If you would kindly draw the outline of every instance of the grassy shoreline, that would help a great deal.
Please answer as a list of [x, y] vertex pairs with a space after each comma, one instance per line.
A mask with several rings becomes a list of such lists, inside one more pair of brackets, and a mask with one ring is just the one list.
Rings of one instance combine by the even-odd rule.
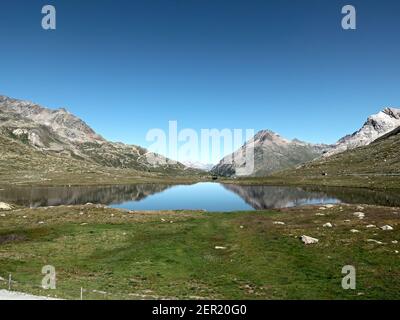
[[400, 189], [400, 176], [353, 176], [349, 175], [324, 177], [316, 176], [276, 176], [260, 177], [254, 178], [250, 177], [233, 179], [223, 178], [219, 179], [218, 182], [242, 185], [259, 185], [282, 186], [302, 186], [325, 187], [335, 187], [352, 188], [384, 190], [389, 189]]
[[[398, 245], [391, 242], [400, 240], [400, 208], [347, 205], [338, 205], [331, 207], [310, 206], [287, 209], [250, 212], [216, 213], [189, 211], [138, 212], [113, 209], [99, 205], [79, 206], [64, 206], [32, 209], [22, 208], [1, 212], [0, 221], [0, 277], [6, 278], [10, 272], [14, 277], [13, 290], [40, 295], [48, 295], [69, 299], [78, 299], [81, 287], [85, 288], [84, 299], [338, 299], [400, 299], [400, 279]], [[39, 287], [42, 279], [41, 268], [46, 264], [55, 265], [57, 273], [57, 291], [45, 291]], [[354, 265], [357, 270], [357, 290], [343, 290], [341, 286], [341, 268], [345, 265]], [[320, 243], [306, 246], [298, 239], [303, 234], [318, 238]], [[388, 223], [394, 227], [394, 231], [384, 231], [378, 228]], [[362, 210], [365, 214], [365, 219], [356, 218], [353, 213]], [[323, 223], [331, 222], [334, 228], [324, 228]], [[352, 233], [351, 229], [358, 229], [359, 233]], [[0, 288], [4, 288], [5, 282], [0, 282]], [[367, 239], [373, 239], [383, 244], [372, 242]], [[376, 228], [367, 228], [372, 223]], [[273, 224], [278, 221], [285, 224]]]
[[400, 189], [400, 176], [370, 175], [354, 175], [310, 176], [279, 174], [263, 177], [244, 177], [240, 178], [214, 177], [208, 174], [200, 175], [179, 175], [175, 176], [160, 174], [155, 174], [139, 175], [135, 172], [128, 170], [116, 170], [114, 169], [109, 172], [95, 173], [73, 173], [58, 175], [52, 175], [38, 176], [30, 174], [24, 174], [21, 171], [18, 176], [1, 174], [0, 179], [0, 188], [4, 188], [16, 186], [26, 186], [30, 187], [39, 186], [47, 187], [66, 186], [101, 186], [157, 183], [158, 184], [191, 184], [201, 182], [213, 182], [227, 184], [248, 185], [293, 186], [332, 187], [355, 188], [377, 190], [395, 189]]

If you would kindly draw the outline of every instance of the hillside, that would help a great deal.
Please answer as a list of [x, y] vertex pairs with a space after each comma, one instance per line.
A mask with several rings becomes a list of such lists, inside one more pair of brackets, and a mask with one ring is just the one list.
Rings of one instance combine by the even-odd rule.
[[[118, 183], [129, 180], [157, 179], [167, 176], [182, 176], [197, 175], [199, 171], [187, 167], [179, 163], [172, 163], [167, 159], [138, 146], [112, 142], [106, 140], [96, 133], [84, 122], [64, 109], [51, 110], [33, 103], [0, 96], [0, 147], [2, 151], [0, 155], [0, 184], [13, 183], [84, 183]], [[166, 164], [155, 163], [152, 159], [161, 159]]]
[[398, 128], [393, 131], [371, 143], [370, 145], [356, 148], [333, 156], [308, 163], [301, 166], [296, 170], [292, 170], [291, 173], [304, 174], [319, 174], [326, 173], [327, 175], [348, 174], [400, 174], [400, 131]]

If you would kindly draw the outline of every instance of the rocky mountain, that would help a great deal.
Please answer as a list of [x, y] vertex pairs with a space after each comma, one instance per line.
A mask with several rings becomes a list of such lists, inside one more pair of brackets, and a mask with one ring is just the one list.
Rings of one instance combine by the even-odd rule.
[[224, 176], [238, 176], [243, 175], [239, 171], [247, 166], [245, 154], [246, 149], [254, 149], [254, 169], [251, 173], [245, 175], [254, 176], [264, 176], [274, 172], [290, 168], [314, 159], [320, 156], [325, 152], [330, 149], [331, 146], [319, 144], [311, 144], [296, 139], [292, 140], [288, 140], [273, 132], [268, 130], [261, 130], [253, 138], [248, 141], [239, 149], [232, 154], [221, 160], [211, 171], [214, 174]]
[[398, 109], [389, 107], [384, 109], [380, 112], [376, 114], [370, 116], [361, 128], [357, 131], [350, 135], [348, 135], [342, 138], [334, 145], [332, 149], [327, 152], [322, 156], [328, 157], [345, 151], [351, 149], [367, 145], [382, 136], [400, 126], [400, 109]]
[[2, 141], [10, 141], [17, 142], [44, 154], [79, 160], [102, 166], [115, 168], [132, 169], [144, 172], [177, 173], [184, 173], [192, 171], [183, 164], [172, 162], [158, 154], [151, 153], [139, 146], [107, 141], [93, 130], [86, 123], [63, 108], [52, 110], [31, 102], [8, 98], [0, 95], [0, 137], [4, 137]]

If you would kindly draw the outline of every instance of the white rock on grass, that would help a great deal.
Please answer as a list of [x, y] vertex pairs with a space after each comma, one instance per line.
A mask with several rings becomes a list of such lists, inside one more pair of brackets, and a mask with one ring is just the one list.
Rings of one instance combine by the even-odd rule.
[[2, 202], [0, 202], [0, 210], [6, 210], [4, 211], [9, 210], [13, 209], [12, 208], [12, 206], [6, 203]]
[[361, 212], [356, 212], [354, 213], [352, 214], [360, 219], [363, 219], [365, 217], [365, 213]]
[[218, 250], [225, 250], [228, 248], [221, 246], [215, 246], [215, 249]]
[[371, 225], [367, 225], [366, 228], [376, 228], [376, 225], [375, 225], [369, 224]]
[[6, 215], [4, 214], [0, 214], [0, 217], [6, 217]]
[[394, 228], [389, 225], [384, 225], [386, 226], [382, 226], [381, 229], [385, 231], [389, 231], [394, 230], [392, 229]]
[[274, 221], [273, 224], [276, 225], [285, 225], [285, 223], [280, 221]]
[[301, 240], [304, 244], [308, 245], [311, 244], [315, 244], [319, 242], [319, 240], [315, 238], [309, 236], [303, 235], [301, 236]]
[[333, 204], [328, 204], [324, 206], [326, 207], [324, 208], [328, 208], [329, 209], [335, 207]]
[[355, 233], [359, 233], [360, 231], [356, 229], [351, 229], [350, 232]]
[[398, 244], [398, 241], [397, 240], [393, 240], [392, 243], [393, 244]]
[[327, 222], [329, 223], [324, 224], [323, 227], [330, 228], [332, 228], [333, 227], [331, 223]]
[[382, 245], [383, 243], [383, 242], [373, 239], [368, 239], [367, 242], [371, 242]]

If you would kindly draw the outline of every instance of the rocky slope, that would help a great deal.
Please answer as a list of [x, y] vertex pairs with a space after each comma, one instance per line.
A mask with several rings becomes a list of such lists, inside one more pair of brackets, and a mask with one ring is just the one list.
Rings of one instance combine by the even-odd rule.
[[281, 173], [286, 176], [306, 178], [307, 177], [322, 177], [324, 175], [328, 179], [337, 176], [349, 175], [352, 176], [362, 175], [371, 179], [375, 176], [381, 176], [400, 175], [400, 128], [397, 128], [367, 145], [353, 149], [308, 163], [301, 166], [295, 170], [291, 170]]
[[290, 168], [314, 159], [320, 156], [331, 147], [324, 145], [306, 143], [296, 139], [292, 140], [288, 140], [271, 131], [264, 130], [259, 132], [250, 140], [232, 155], [226, 157], [217, 165], [211, 171], [212, 173], [223, 176], [240, 176], [239, 171], [246, 167], [246, 160], [244, 156], [246, 149], [252, 148], [254, 151], [254, 169], [251, 173], [245, 175], [254, 176], [264, 176], [274, 172]]
[[127, 169], [132, 169], [144, 172], [175, 173], [173, 174], [188, 173], [194, 171], [179, 163], [174, 163], [159, 155], [149, 152], [145, 149], [138, 146], [112, 142], [106, 140], [95, 132], [83, 121], [64, 109], [51, 110], [31, 102], [8, 98], [0, 95], [0, 136], [5, 144], [15, 143], [22, 144], [36, 154], [40, 153], [70, 159], [79, 160], [96, 165], [114, 168]]
[[370, 116], [361, 128], [357, 131], [350, 135], [345, 136], [336, 143], [331, 150], [330, 150], [323, 155], [325, 157], [329, 157], [335, 154], [343, 152], [347, 150], [352, 149], [369, 144], [378, 138], [400, 126], [400, 109], [392, 108], [389, 107], [376, 114]]

